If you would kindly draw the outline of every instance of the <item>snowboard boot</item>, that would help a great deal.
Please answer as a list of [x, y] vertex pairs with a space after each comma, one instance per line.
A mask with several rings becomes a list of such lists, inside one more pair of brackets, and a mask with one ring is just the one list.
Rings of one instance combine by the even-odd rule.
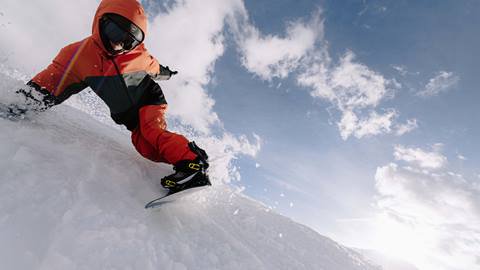
[[195, 160], [183, 160], [178, 162], [174, 167], [175, 173], [167, 176], [161, 179], [161, 183], [163, 187], [169, 189], [169, 195], [186, 189], [208, 185], [211, 185], [208, 175], [206, 171], [209, 165], [207, 161], [208, 160], [208, 156], [205, 151], [197, 146], [194, 142], [190, 142], [188, 145], [191, 151], [198, 155]]

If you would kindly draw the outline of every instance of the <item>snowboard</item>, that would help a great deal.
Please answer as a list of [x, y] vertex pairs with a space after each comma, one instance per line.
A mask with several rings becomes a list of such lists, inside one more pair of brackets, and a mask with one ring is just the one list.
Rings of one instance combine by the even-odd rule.
[[167, 203], [177, 200], [180, 198], [187, 196], [195, 192], [208, 188], [211, 184], [209, 181], [208, 184], [200, 186], [195, 186], [187, 188], [177, 192], [169, 193], [168, 194], [158, 198], [151, 201], [145, 205], [145, 209], [150, 209], [159, 207], [164, 204]]

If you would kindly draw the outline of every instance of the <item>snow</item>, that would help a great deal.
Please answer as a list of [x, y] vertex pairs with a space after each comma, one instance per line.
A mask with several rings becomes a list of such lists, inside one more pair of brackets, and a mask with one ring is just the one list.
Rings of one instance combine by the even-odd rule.
[[[302, 269], [361, 270], [380, 269], [367, 261], [359, 254], [308, 228], [272, 211], [267, 207], [215, 181], [213, 187], [151, 210], [143, 209], [145, 203], [163, 194], [158, 180], [172, 170], [170, 165], [152, 163], [142, 158], [131, 145], [128, 132], [114, 128], [99, 121], [92, 116], [67, 105], [60, 105], [46, 112], [20, 121], [0, 120], [0, 261], [3, 269], [15, 270], [26, 269], [145, 269]], [[8, 101], [13, 88], [22, 83], [2, 74], [0, 80], [1, 102]]]

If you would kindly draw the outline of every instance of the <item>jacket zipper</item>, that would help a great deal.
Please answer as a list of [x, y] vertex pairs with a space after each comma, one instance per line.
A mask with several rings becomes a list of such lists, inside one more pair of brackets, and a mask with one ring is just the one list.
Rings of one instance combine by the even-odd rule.
[[114, 57], [108, 57], [112, 62], [114, 65], [117, 75], [121, 81], [123, 86], [123, 88], [131, 103], [132, 107], [135, 106], [135, 103], [128, 90], [128, 87], [122, 75], [121, 74], [119, 69], [114, 59]]

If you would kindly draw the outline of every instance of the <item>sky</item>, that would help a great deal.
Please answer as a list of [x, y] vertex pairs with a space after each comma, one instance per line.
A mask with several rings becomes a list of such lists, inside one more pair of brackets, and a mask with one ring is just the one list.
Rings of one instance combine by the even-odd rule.
[[[161, 84], [170, 105], [169, 119], [170, 127], [202, 142], [213, 157], [213, 176], [221, 182], [227, 182], [285, 215], [349, 246], [378, 250], [411, 262], [421, 269], [480, 269], [480, 188], [478, 107], [475, 102], [480, 99], [478, 71], [480, 40], [480, 1], [306, 1], [195, 0], [171, 1], [142, 1], [151, 18], [145, 45], [162, 63], [180, 71], [172, 80]], [[0, 35], [11, 37], [0, 39], [0, 64], [19, 70], [28, 77], [46, 65], [62, 46], [90, 35], [92, 17], [99, 1], [93, 0], [78, 2], [47, 0], [42, 3], [8, 0], [0, 9]]]

